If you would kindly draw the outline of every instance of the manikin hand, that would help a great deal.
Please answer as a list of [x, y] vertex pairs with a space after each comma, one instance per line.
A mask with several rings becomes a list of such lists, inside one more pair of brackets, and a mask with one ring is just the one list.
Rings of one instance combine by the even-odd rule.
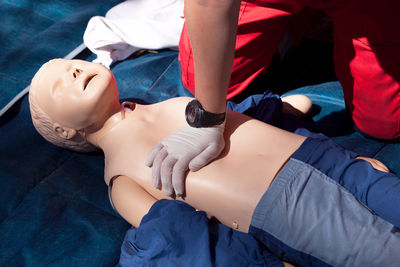
[[154, 186], [159, 189], [162, 184], [162, 189], [166, 195], [171, 196], [174, 192], [178, 197], [184, 194], [184, 186], [185, 174], [187, 170], [196, 171], [203, 167], [218, 156], [222, 151], [225, 145], [223, 136], [224, 124], [215, 127], [198, 128], [187, 126], [179, 130], [154, 146], [148, 155], [145, 164], [152, 167], [152, 181]]
[[390, 173], [390, 171], [388, 167], [380, 161], [374, 158], [373, 158], [358, 156], [357, 159], [361, 159], [366, 161], [370, 163], [373, 167], [374, 168], [380, 171]]

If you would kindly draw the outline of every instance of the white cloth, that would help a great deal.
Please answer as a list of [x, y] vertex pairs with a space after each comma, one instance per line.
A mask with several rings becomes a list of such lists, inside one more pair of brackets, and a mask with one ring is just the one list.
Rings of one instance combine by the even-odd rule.
[[128, 57], [133, 53], [141, 49], [149, 49], [154, 50], [167, 48], [174, 49], [178, 49], [179, 40], [184, 21], [183, 16], [183, 12], [184, 0], [127, 0], [113, 7], [107, 12], [105, 17], [99, 16], [92, 17], [89, 21], [83, 37], [85, 45], [98, 57], [93, 61], [109, 67], [114, 62], [123, 60]]

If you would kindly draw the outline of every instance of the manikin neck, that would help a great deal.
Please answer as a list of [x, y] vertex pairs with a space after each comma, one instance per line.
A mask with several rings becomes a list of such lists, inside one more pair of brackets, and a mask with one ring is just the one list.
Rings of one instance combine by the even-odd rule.
[[118, 111], [113, 114], [105, 121], [103, 125], [99, 130], [92, 132], [91, 132], [86, 129], [85, 130], [85, 134], [87, 141], [98, 147], [101, 147], [101, 140], [104, 135], [110, 131], [116, 126], [123, 120], [124, 120], [127, 114], [126, 113], [132, 112], [135, 108], [135, 104], [131, 102], [123, 102], [120, 106]]

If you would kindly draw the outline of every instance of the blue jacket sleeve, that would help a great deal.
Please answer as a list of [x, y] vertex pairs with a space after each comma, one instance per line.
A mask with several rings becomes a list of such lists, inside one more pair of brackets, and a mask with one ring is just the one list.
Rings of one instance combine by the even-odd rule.
[[139, 228], [132, 228], [128, 231], [122, 244], [121, 255], [119, 265], [124, 266], [203, 266], [283, 266], [279, 259], [273, 255], [249, 234], [245, 234], [231, 229], [214, 220], [209, 220], [204, 212], [198, 211], [182, 201], [172, 200], [160, 200], [154, 204], [150, 211], [143, 219]]

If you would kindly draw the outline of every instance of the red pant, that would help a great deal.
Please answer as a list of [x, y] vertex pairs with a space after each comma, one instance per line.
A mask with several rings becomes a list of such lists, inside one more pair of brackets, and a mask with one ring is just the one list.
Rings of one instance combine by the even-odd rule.
[[[228, 100], [242, 91], [261, 73], [269, 66], [272, 57], [275, 53], [289, 22], [290, 15], [297, 13], [307, 6], [323, 10], [332, 18], [334, 35], [334, 57], [336, 74], [342, 85], [346, 104], [358, 128], [365, 133], [378, 138], [389, 139], [400, 137], [400, 22], [398, 18], [400, 9], [400, 1], [395, 0], [254, 0], [242, 1], [239, 17], [238, 32], [236, 42], [236, 49], [230, 85], [227, 96]], [[185, 26], [181, 35], [179, 60], [181, 61], [183, 85], [194, 94], [194, 82], [193, 59], [186, 28]]]

